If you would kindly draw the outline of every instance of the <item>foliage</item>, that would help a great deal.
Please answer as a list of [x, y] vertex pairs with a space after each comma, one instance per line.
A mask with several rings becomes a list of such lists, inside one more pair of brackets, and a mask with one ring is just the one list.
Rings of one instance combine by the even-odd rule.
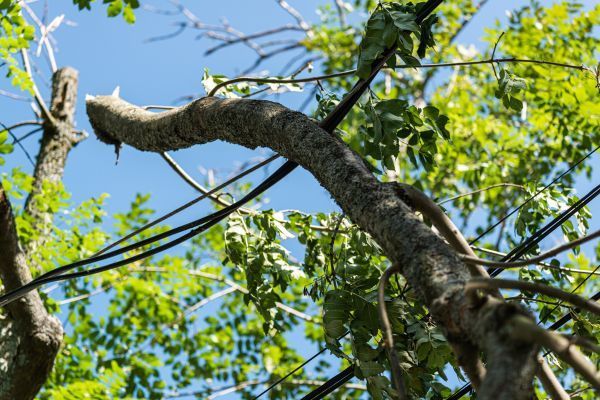
[[[134, 10], [139, 8], [140, 4], [139, 0], [103, 0], [103, 4], [107, 4], [106, 12], [108, 17], [115, 17], [122, 15], [124, 20], [129, 24], [133, 24], [135, 21], [135, 17]], [[73, 3], [78, 6], [79, 10], [87, 9], [91, 9], [91, 4], [96, 0], [73, 0]]]
[[[54, 292], [44, 296], [47, 306], [63, 319], [68, 331], [55, 367], [40, 397], [44, 399], [109, 398], [163, 398], [191, 391], [200, 399], [232, 385], [247, 383], [240, 391], [245, 399], [257, 393], [257, 382], [272, 382], [287, 374], [315, 349], [324, 346], [341, 360], [332, 364], [323, 356], [270, 393], [273, 398], [298, 398], [311, 387], [301, 380], [328, 378], [336, 370], [353, 364], [355, 375], [364, 382], [371, 398], [386, 399], [394, 395], [377, 314], [376, 288], [382, 272], [390, 265], [375, 242], [343, 215], [260, 209], [236, 214], [195, 239], [187, 247], [99, 275], [66, 283]], [[338, 72], [358, 65], [358, 77], [368, 77], [371, 63], [390, 48], [398, 48], [398, 56], [389, 63], [385, 79], [378, 80], [339, 127], [339, 136], [364, 158], [380, 180], [408, 182], [439, 199], [504, 183], [512, 183], [446, 202], [447, 212], [470, 236], [475, 235], [543, 187], [562, 170], [600, 143], [598, 91], [582, 72], [539, 64], [501, 63], [497, 80], [490, 64], [450, 69], [448, 74], [419, 67], [427, 62], [487, 60], [502, 31], [507, 31], [494, 55], [593, 65], [597, 38], [592, 30], [600, 15], [600, 5], [588, 11], [571, 1], [543, 6], [536, 2], [511, 12], [508, 26], [498, 25], [486, 33], [487, 50], [483, 53], [456, 43], [456, 33], [477, 11], [477, 1], [463, 0], [443, 3], [438, 14], [417, 25], [414, 17], [419, 6], [405, 1], [350, 1], [355, 23], [342, 27], [331, 10], [322, 9], [322, 20], [301, 43], [309, 54], [321, 57], [324, 73]], [[137, 195], [126, 212], [111, 216], [112, 228], [104, 213], [106, 194], [75, 205], [63, 185], [45, 183], [39, 206], [58, 217], [44, 248], [31, 260], [37, 267], [36, 274], [95, 253], [106, 243], [143, 225], [155, 216], [149, 195]], [[404, 280], [398, 277], [387, 286], [386, 301], [407, 386], [414, 398], [438, 399], [446, 397], [462, 376], [446, 341]], [[572, 173], [529, 203], [479, 246], [508, 251], [580, 197], [573, 189], [575, 177]], [[0, 57], [8, 62], [15, 84], [27, 88], [12, 57], [33, 38], [15, 3], [3, 0]], [[321, 82], [313, 115], [318, 120], [333, 108], [353, 82], [346, 77]], [[520, 271], [519, 278], [551, 284], [571, 291], [587, 277], [538, 267]], [[20, 169], [3, 175], [3, 186], [17, 205], [31, 192], [32, 178]], [[528, 294], [523, 301], [547, 323], [560, 317], [548, 296]], [[598, 319], [582, 313], [567, 329], [598, 343]], [[573, 254], [551, 262], [557, 266], [590, 270], [596, 268], [600, 251], [596, 255]], [[585, 208], [560, 228], [568, 240], [588, 230], [591, 213]], [[122, 15], [130, 23], [138, 1], [106, 0], [108, 16]], [[259, 84], [238, 82], [219, 91], [221, 97], [245, 97], [258, 90]], [[38, 238], [27, 216], [17, 207], [18, 232], [23, 244]], [[204, 70], [202, 82], [207, 93], [227, 77]], [[584, 388], [584, 383], [564, 369], [558, 373], [573, 389]], [[335, 398], [360, 398], [364, 392], [348, 389], [334, 393]], [[0, 154], [11, 152], [5, 130], [0, 133]], [[148, 230], [131, 242], [167, 230], [164, 224]], [[300, 89], [298, 84], [272, 84], [271, 91]], [[585, 162], [574, 172], [591, 176], [593, 163]], [[90, 9], [92, 0], [73, 0], [80, 9]], [[249, 189], [245, 184], [232, 190], [234, 195]], [[593, 398], [586, 391], [579, 398]]]
[[8, 71], [7, 76], [12, 78], [11, 82], [15, 86], [27, 91], [31, 91], [32, 87], [32, 83], [27, 75], [19, 66], [14, 54], [29, 47], [29, 41], [33, 40], [34, 34], [34, 28], [26, 22], [21, 13], [21, 7], [16, 1], [8, 0], [2, 0], [0, 3], [0, 66], [6, 65]]

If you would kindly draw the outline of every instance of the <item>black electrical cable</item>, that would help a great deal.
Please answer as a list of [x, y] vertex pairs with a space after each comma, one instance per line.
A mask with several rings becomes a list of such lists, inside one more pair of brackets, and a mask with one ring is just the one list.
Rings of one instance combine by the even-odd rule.
[[[594, 199], [600, 192], [600, 185], [598, 185], [558, 216], [536, 232], [509, 253], [503, 257], [501, 261], [506, 262], [516, 261], [529, 251], [543, 239], [546, 237], [582, 208]], [[584, 157], [571, 166], [571, 167], [533, 196], [529, 198], [501, 220], [500, 223], [522, 207], [543, 191], [546, 190], [582, 162], [593, 154], [600, 146], [594, 149]], [[471, 384], [466, 384], [445, 400], [456, 400], [467, 394], [471, 389]], [[496, 276], [501, 273], [504, 269], [496, 269], [489, 272], [492, 277]], [[477, 242], [483, 235], [469, 242], [470, 246]], [[329, 386], [334, 384], [334, 382], [326, 381], [323, 386]], [[350, 380], [353, 376], [349, 376], [340, 385]], [[600, 292], [596, 294], [600, 299]], [[566, 322], [571, 318], [569, 314]], [[323, 397], [315, 397], [320, 400]], [[494, 226], [498, 226], [497, 222]]]
[[[236, 210], [262, 193], [277, 182], [279, 176], [283, 177], [293, 170], [297, 164], [287, 161], [278, 170], [238, 201], [210, 215], [163, 233], [111, 252], [60, 267], [46, 273], [26, 284], [0, 297], [0, 308], [40, 286], [48, 283], [86, 276], [120, 267], [139, 260], [146, 258], [173, 247], [193, 237], [219, 222]], [[123, 260], [118, 261], [101, 267], [69, 274], [64, 273], [78, 267], [103, 260], [125, 252], [133, 250], [174, 234], [196, 227], [178, 238], [157, 247]]]
[[[537, 231], [520, 245], [507, 254], [501, 261], [516, 261], [535, 247], [543, 239], [563, 224], [575, 214], [597, 197], [600, 193], [600, 184], [599, 184], [584, 196], [568, 208], [545, 226]], [[499, 268], [497, 269], [491, 269], [488, 271], [491, 276], [494, 277], [501, 273], [503, 269]]]
[[[536, 232], [529, 238], [505, 256], [500, 261], [515, 261], [528, 252], [542, 240], [560, 226], [574, 214], [594, 199], [600, 192], [600, 184], [594, 188], [578, 201], [572, 205], [560, 215], [551, 221], [545, 226]], [[457, 400], [468, 394], [472, 389], [471, 383], [467, 383], [445, 400]], [[567, 314], [558, 321], [548, 328], [552, 330], [557, 329], [568, 322], [572, 318], [571, 314]], [[502, 269], [489, 270], [490, 274], [493, 277], [501, 273]], [[597, 300], [600, 296], [600, 291], [591, 298]], [[592, 151], [594, 152], [599, 148], [598, 147]]]
[[502, 223], [539, 195], [571, 172], [579, 165], [596, 152], [600, 147], [599, 145], [593, 149], [582, 158], [572, 165], [570, 167], [541, 189], [536, 192], [525, 201], [491, 226], [473, 240], [472, 243], [474, 243], [478, 241], [493, 230]]
[[316, 389], [312, 391], [302, 398], [302, 400], [311, 400], [322, 399], [329, 394], [336, 390], [347, 382], [354, 377], [354, 367], [355, 366], [351, 365], [323, 384]]
[[263, 395], [271, 390], [280, 384], [296, 372], [301, 369], [324, 352], [325, 352], [326, 348], [324, 348], [300, 364], [295, 368], [269, 386], [259, 394], [252, 399], [257, 400]]

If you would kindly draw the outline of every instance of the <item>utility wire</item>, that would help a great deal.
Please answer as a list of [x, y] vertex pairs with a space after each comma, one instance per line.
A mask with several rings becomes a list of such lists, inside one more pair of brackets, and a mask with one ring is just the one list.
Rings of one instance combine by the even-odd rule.
[[354, 377], [354, 367], [355, 366], [351, 365], [345, 369], [319, 387], [302, 398], [302, 400], [311, 400], [322, 399], [329, 394], [333, 392], [343, 385], [347, 382]]
[[570, 167], [541, 189], [531, 196], [524, 202], [514, 209], [508, 214], [504, 217], [491, 226], [473, 240], [472, 243], [474, 243], [478, 241], [489, 233], [511, 216], [543, 192], [567, 175], [572, 171], [579, 165], [592, 155], [600, 148], [600, 145], [599, 145], [593, 149], [585, 156]]
[[[295, 161], [286, 161], [280, 168], [240, 200], [212, 214], [176, 228], [114, 251], [98, 255], [57, 268], [0, 297], [0, 307], [5, 305], [23, 296], [30, 291], [46, 283], [86, 276], [116, 268], [154, 255], [171, 248], [193, 237], [219, 222], [236, 210], [262, 193], [285, 177], [299, 165]], [[338, 124], [345, 117], [362, 94], [366, 91], [378, 72], [385, 64], [387, 60], [395, 54], [393, 49], [389, 49], [382, 58], [375, 63], [368, 78], [359, 80], [345, 98], [326, 117], [319, 125], [325, 131], [333, 133]], [[67, 272], [76, 268], [107, 259], [144, 246], [191, 228], [195, 228], [180, 237], [157, 247], [132, 257], [109, 264], [105, 266], [79, 272], [63, 275]], [[432, 10], [426, 11], [429, 3], [437, 3], [436, 8], [442, 0], [429, 0], [419, 12], [416, 19], [419, 24]]]
[[[568, 208], [560, 215], [545, 226], [537, 231], [525, 241], [506, 255], [502, 261], [514, 261], [520, 258], [531, 250], [543, 239], [569, 219], [576, 213], [593, 200], [600, 194], [600, 183], [582, 198]], [[493, 277], [501, 273], [502, 269], [492, 269], [487, 272]]]
[[[600, 192], [600, 184], [589, 192], [582, 198], [571, 206], [560, 215], [551, 221], [545, 226], [536, 232], [529, 238], [514, 249], [501, 260], [503, 261], [513, 261], [518, 259], [524, 254], [528, 252], [542, 240], [560, 226], [576, 212], [593, 200]], [[471, 391], [472, 387], [470, 383], [467, 383], [445, 400], [458, 400]], [[567, 314], [548, 329], [555, 330], [567, 323], [572, 318], [571, 314]], [[492, 278], [498, 275], [504, 270], [500, 269], [494, 269], [489, 271]], [[577, 165], [587, 158], [599, 148], [597, 146], [591, 153], [574, 165]], [[591, 298], [597, 300], [600, 296], [600, 292]], [[593, 274], [589, 274], [585, 281]], [[571, 171], [573, 168], [569, 168]]]
[[[543, 239], [551, 233], [582, 208], [595, 198], [600, 192], [600, 184], [589, 192], [582, 198], [542, 228], [534, 233], [531, 237], [527, 239], [509, 253], [503, 257], [501, 261], [508, 262], [517, 260], [529, 251]], [[515, 213], [540, 194], [546, 190], [572, 171], [579, 165], [597, 151], [600, 147], [599, 145], [582, 158], [572, 165], [564, 172], [540, 190], [526, 200], [468, 244], [473, 245], [484, 236]], [[311, 393], [319, 391], [324, 387], [338, 387], [349, 381], [353, 377], [353, 373], [350, 375], [344, 375], [344, 381], [340, 383], [334, 380], [337, 376], [327, 381], [320, 387]], [[457, 400], [468, 393], [471, 389], [470, 383], [466, 384], [445, 400]], [[499, 275], [504, 269], [494, 269], [489, 272], [492, 277]], [[571, 318], [570, 314], [562, 318], [566, 319], [564, 323], [568, 322]], [[600, 291], [593, 298], [600, 298]], [[324, 397], [314, 397], [314, 399], [321, 399]]]
[[[385, 52], [381, 59], [374, 62], [370, 76], [364, 81], [359, 81], [337, 106], [320, 124], [323, 129], [331, 128], [332, 132], [349, 111], [348, 105], [351, 106], [357, 102], [374, 78], [377, 73], [386, 63], [389, 58], [395, 55], [395, 49], [392, 47]], [[353, 369], [349, 367], [321, 386], [308, 394], [304, 399], [320, 399], [348, 381], [354, 376]], [[428, 0], [417, 12], [415, 21], [418, 25], [425, 20], [444, 0]], [[273, 389], [276, 385], [274, 384], [261, 393], [256, 399]], [[292, 372], [276, 383], [279, 384], [294, 373]], [[322, 354], [322, 349], [318, 354], [310, 358], [310, 360], [314, 359], [317, 355]], [[335, 113], [339, 108], [341, 112]], [[294, 372], [299, 370], [295, 368]]]
[[[45, 284], [94, 274], [123, 266], [159, 253], [175, 246], [189, 239], [211, 227], [245, 204], [261, 194], [274, 184], [272, 176], [289, 173], [290, 164], [286, 163], [272, 175], [238, 201], [216, 212], [204, 217], [157, 235], [113, 251], [95, 256], [59, 267], [42, 275], [28, 283], [7, 293], [0, 297], [0, 308], [21, 297], [27, 293]], [[185, 234], [174, 240], [126, 259], [115, 262], [101, 267], [69, 274], [65, 273], [76, 268], [108, 259], [120, 254], [137, 249], [186, 230], [192, 229]]]
[[283, 382], [289, 377], [301, 369], [313, 360], [322, 354], [328, 348], [323, 348], [311, 357], [306, 360], [291, 371], [276, 381], [264, 390], [259, 394], [252, 399], [256, 400]]

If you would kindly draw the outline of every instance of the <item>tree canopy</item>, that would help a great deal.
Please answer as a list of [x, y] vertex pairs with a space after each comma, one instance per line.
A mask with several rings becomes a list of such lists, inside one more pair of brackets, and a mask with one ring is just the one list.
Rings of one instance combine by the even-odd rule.
[[[457, 339], [449, 326], [455, 317], [440, 315], [436, 281], [463, 281], [468, 271], [454, 250], [435, 248], [438, 242], [423, 233], [431, 227], [454, 247], [432, 213], [403, 184], [426, 194], [456, 223], [478, 257], [506, 261], [538, 255], [552, 246], [533, 239], [542, 233], [568, 243], [595, 231], [588, 202], [596, 196], [597, 187], [587, 195], [576, 189], [585, 179], [592, 180], [598, 163], [600, 101], [597, 24], [600, 6], [568, 1], [543, 3], [532, 1], [509, 12], [507, 22], [488, 27], [482, 45], [465, 42], [460, 35], [488, 7], [487, 0], [447, 0], [421, 19], [426, 2], [354, 0], [323, 1], [317, 22], [306, 18], [285, 0], [273, 2], [289, 14], [291, 22], [266, 19], [262, 31], [243, 33], [225, 22], [204, 21], [191, 4], [141, 4], [136, 0], [73, 0], [73, 9], [106, 8], [107, 17], [119, 17], [134, 27], [139, 13], [157, 13], [176, 22], [176, 34], [163, 36], [158, 26], [156, 40], [177, 41], [181, 32], [192, 31], [212, 39], [207, 55], [244, 45], [256, 52], [256, 62], [238, 78], [204, 68], [202, 98], [174, 111], [149, 106], [152, 114], [122, 101], [118, 95], [87, 98], [87, 113], [98, 138], [119, 151], [121, 144], [163, 153], [166, 168], [173, 169], [219, 212], [256, 187], [255, 181], [237, 181], [213, 193], [214, 178], [196, 181], [166, 151], [221, 139], [248, 147], [268, 147], [310, 171], [340, 205], [340, 211], [315, 213], [269, 208], [266, 191], [188, 239], [187, 246], [160, 252], [176, 224], [159, 220], [150, 194], [137, 194], [127, 210], [109, 216], [105, 210], [106, 194], [75, 203], [62, 179], [67, 157], [87, 135], [75, 127], [76, 70], [62, 69], [52, 34], [64, 24], [64, 17], [41, 18], [42, 7], [22, 1], [0, 0], [0, 63], [12, 88], [2, 94], [26, 98], [34, 107], [32, 121], [14, 121], [0, 111], [0, 165], [24, 149], [24, 136], [43, 132], [33, 164], [3, 169], [0, 190], [0, 274], [7, 293], [56, 268], [104, 253], [108, 244], [125, 237], [120, 246], [131, 245], [122, 257], [134, 258], [148, 251], [157, 253], [100, 273], [46, 285], [39, 293], [43, 310], [30, 325], [49, 324], [55, 337], [45, 354], [19, 354], [19, 344], [37, 345], [19, 338], [29, 322], [26, 302], [38, 301], [31, 295], [0, 314], [0, 351], [0, 399], [19, 392], [10, 376], [27, 372], [27, 357], [36, 365], [26, 397], [46, 399], [119, 398], [253, 398], [276, 381], [264, 398], [300, 398], [349, 366], [354, 379], [331, 394], [332, 398], [397, 398], [405, 391], [409, 398], [444, 399], [473, 378], [461, 346], [474, 346], [477, 360], [484, 343], [493, 344], [476, 326], [490, 326], [489, 320], [471, 320], [475, 339]], [[571, 398], [590, 399], [597, 397], [598, 383], [580, 369], [598, 366], [599, 315], [592, 310], [576, 308], [570, 299], [539, 289], [550, 286], [588, 298], [598, 291], [600, 247], [594, 241], [538, 263], [502, 272], [504, 278], [532, 284], [504, 289], [505, 311], [528, 317], [499, 327], [492, 339], [513, 346], [509, 355], [534, 361], [539, 352]], [[367, 81], [388, 52], [392, 56], [327, 140], [313, 124], [336, 112], [357, 80]], [[381, 232], [401, 218], [390, 215], [385, 225], [388, 193], [398, 193], [402, 204], [389, 209], [414, 209], [405, 227]], [[317, 172], [328, 149], [340, 159], [329, 162], [332, 169], [354, 160], [370, 174], [366, 184], [357, 181], [363, 172], [336, 170]], [[302, 96], [309, 119], [273, 103], [281, 94]], [[47, 78], [53, 82], [49, 103], [29, 60], [48, 60]], [[388, 268], [397, 269], [382, 292], [394, 352], [379, 312], [378, 286]], [[334, 187], [337, 179], [375, 193], [382, 204], [362, 202], [349, 187]], [[567, 315], [571, 317], [546, 343], [524, 335], [547, 338], [527, 321], [549, 328]], [[456, 271], [441, 277], [429, 264], [444, 264], [436, 256], [456, 262]], [[583, 360], [573, 361], [557, 350], [566, 336]], [[322, 349], [338, 358], [319, 356], [287, 378], [288, 374], [313, 355], [312, 349]], [[488, 375], [504, 366], [485, 347]], [[537, 379], [533, 383], [537, 396], [557, 398]], [[392, 266], [393, 259], [414, 258], [413, 266]], [[264, 63], [278, 66], [281, 73], [259, 73]], [[494, 291], [483, 285], [460, 293], [487, 288], [489, 304], [495, 304]], [[398, 365], [404, 390], [392, 379]], [[407, 236], [391, 238], [389, 232], [404, 232]], [[195, 124], [186, 132], [188, 114]]]

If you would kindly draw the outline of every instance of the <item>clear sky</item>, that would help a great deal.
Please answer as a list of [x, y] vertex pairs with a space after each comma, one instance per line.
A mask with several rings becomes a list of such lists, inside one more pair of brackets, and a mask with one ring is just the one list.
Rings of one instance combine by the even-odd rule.
[[[198, 31], [187, 31], [172, 39], [145, 43], [146, 39], [176, 31], [175, 23], [183, 20], [181, 16], [167, 16], [141, 10], [137, 12], [138, 22], [131, 27], [119, 19], [107, 19], [103, 4], [96, 4], [91, 12], [78, 12], [71, 0], [49, 1], [49, 19], [64, 13], [70, 23], [61, 27], [54, 35], [57, 41], [57, 59], [59, 66], [71, 66], [80, 71], [80, 83], [77, 122], [79, 128], [92, 133], [84, 110], [84, 94], [110, 94], [118, 84], [124, 99], [136, 104], [158, 104], [171, 105], [181, 96], [202, 94], [201, 78], [205, 66], [215, 73], [235, 76], [253, 63], [255, 54], [243, 46], [235, 46], [206, 57], [203, 51], [217, 43], [207, 38], [197, 39]], [[151, 206], [162, 214], [195, 197], [196, 193], [174, 174], [157, 154], [139, 152], [127, 147], [122, 150], [119, 164], [115, 165], [114, 149], [99, 142], [92, 135], [70, 154], [65, 175], [65, 184], [76, 202], [105, 192], [111, 195], [107, 205], [108, 214], [125, 211], [136, 193], [152, 193]], [[183, 1], [204, 23], [218, 24], [225, 17], [234, 28], [247, 33], [295, 22], [271, 0], [223, 0], [219, 1]], [[310, 212], [338, 209], [328, 195], [307, 172], [299, 170], [268, 191], [270, 207], [287, 209], [295, 208]], [[269, 151], [252, 151], [221, 143], [212, 143], [172, 154], [197, 179], [202, 180], [201, 168], [213, 168], [225, 172], [254, 156], [268, 154]], [[514, 8], [527, 2], [522, 0], [506, 1], [490, 0], [481, 13], [459, 37], [459, 41], [468, 44], [472, 43], [481, 48], [483, 29], [492, 25], [496, 19], [505, 20], [505, 8]], [[32, 117], [28, 104], [0, 96], [0, 121], [8, 125]], [[317, 21], [316, 6], [325, 2], [321, 0], [288, 0], [310, 21]], [[26, 159], [17, 147], [1, 171], [20, 165], [30, 172]], [[36, 75], [36, 80], [44, 94], [48, 98], [48, 70], [43, 59], [37, 59], [43, 76]], [[306, 98], [306, 93], [284, 95], [278, 100], [296, 109]], [[295, 53], [289, 53], [261, 66], [276, 73]], [[191, 216], [208, 210], [204, 205], [173, 220], [172, 225], [188, 221]], [[583, 193], [591, 187], [591, 183], [581, 178], [577, 186], [578, 192]], [[37, 152], [37, 139], [31, 138], [24, 143], [31, 153]], [[4, 78], [0, 83], [0, 89], [15, 91]], [[153, 1], [156, 6], [169, 9], [169, 1]], [[592, 5], [596, 0], [584, 0], [583, 4]], [[596, 201], [591, 211], [600, 211]], [[596, 218], [591, 227], [599, 225]]]

